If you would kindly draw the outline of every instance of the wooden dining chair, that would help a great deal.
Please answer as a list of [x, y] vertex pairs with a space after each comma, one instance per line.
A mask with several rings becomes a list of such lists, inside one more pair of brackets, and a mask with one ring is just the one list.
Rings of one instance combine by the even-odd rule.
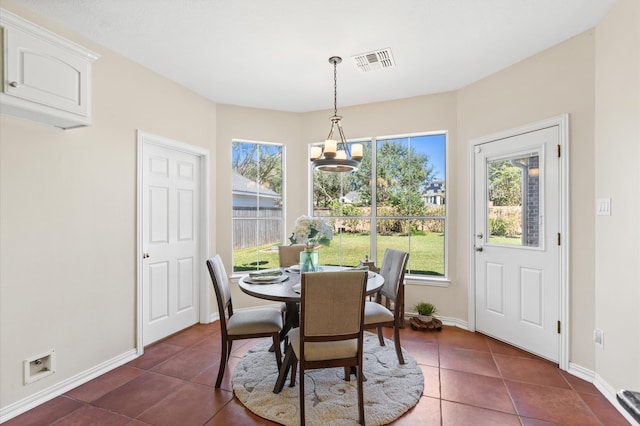
[[220, 256], [216, 255], [206, 261], [207, 266], [212, 280], [216, 296], [220, 319], [221, 337], [221, 359], [215, 388], [219, 388], [223, 378], [227, 362], [229, 358], [234, 340], [262, 337], [272, 337], [274, 351], [278, 370], [281, 366], [281, 355], [279, 334], [283, 327], [281, 312], [273, 308], [262, 308], [236, 312], [234, 314], [227, 274]]
[[279, 263], [280, 267], [288, 267], [299, 264], [300, 257], [299, 253], [305, 249], [305, 244], [295, 244], [293, 245], [282, 245], [278, 247], [279, 251]]
[[[365, 304], [364, 323], [364, 329], [369, 329], [376, 328], [379, 340], [381, 346], [385, 346], [382, 327], [393, 327], [393, 336], [397, 357], [400, 364], [405, 363], [400, 342], [400, 329], [403, 325], [404, 309], [404, 277], [409, 257], [409, 253], [403, 251], [387, 248], [384, 255], [382, 265], [379, 272], [383, 277], [385, 281], [383, 286], [376, 294], [374, 301], [367, 301]], [[385, 306], [388, 301], [390, 306]], [[383, 304], [383, 299], [387, 300]]]
[[300, 327], [289, 331], [289, 340], [283, 365], [291, 365], [291, 386], [295, 385], [296, 372], [299, 364], [300, 425], [305, 425], [305, 394], [304, 379], [306, 370], [337, 367], [343, 367], [345, 372], [345, 380], [349, 380], [352, 368], [356, 370], [359, 423], [364, 425], [363, 370], [363, 320], [367, 275], [366, 271], [339, 271], [337, 272], [302, 273], [301, 284], [301, 306]]

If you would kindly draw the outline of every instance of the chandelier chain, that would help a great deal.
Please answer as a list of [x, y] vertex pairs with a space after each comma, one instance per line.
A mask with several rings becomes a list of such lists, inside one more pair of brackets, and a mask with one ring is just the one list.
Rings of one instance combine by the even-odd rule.
[[334, 68], [334, 116], [337, 116], [337, 62], [335, 61], [333, 62]]

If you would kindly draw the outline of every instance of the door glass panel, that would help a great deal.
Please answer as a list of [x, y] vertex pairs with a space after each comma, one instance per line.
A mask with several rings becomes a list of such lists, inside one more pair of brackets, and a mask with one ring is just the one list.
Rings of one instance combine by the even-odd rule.
[[540, 247], [540, 181], [539, 156], [537, 152], [530, 155], [497, 160], [487, 161], [487, 194], [488, 242], [491, 244], [530, 247]]

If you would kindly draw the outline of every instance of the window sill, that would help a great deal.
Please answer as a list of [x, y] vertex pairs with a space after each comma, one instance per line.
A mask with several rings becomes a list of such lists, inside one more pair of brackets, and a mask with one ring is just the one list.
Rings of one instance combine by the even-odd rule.
[[417, 285], [421, 286], [444, 287], [450, 287], [451, 281], [447, 278], [432, 277], [422, 276], [405, 276], [405, 285]]

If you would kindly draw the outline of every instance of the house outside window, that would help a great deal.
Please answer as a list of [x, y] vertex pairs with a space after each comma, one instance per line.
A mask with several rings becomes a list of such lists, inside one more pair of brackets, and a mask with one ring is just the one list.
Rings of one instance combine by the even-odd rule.
[[234, 140], [232, 144], [232, 192], [233, 254], [233, 272], [247, 271], [275, 267], [279, 265], [277, 246], [281, 244], [283, 236], [283, 146], [279, 144]]
[[410, 252], [408, 275], [419, 279], [447, 278], [446, 243], [447, 216], [446, 207], [446, 133], [439, 132], [374, 138], [366, 140], [353, 140], [348, 143], [363, 143], [364, 155], [360, 168], [356, 172], [340, 173], [313, 171], [313, 188], [312, 207], [313, 215], [325, 217], [333, 226], [335, 234], [330, 247], [319, 247], [321, 264], [355, 266], [368, 257], [375, 260], [379, 267], [387, 247]]

